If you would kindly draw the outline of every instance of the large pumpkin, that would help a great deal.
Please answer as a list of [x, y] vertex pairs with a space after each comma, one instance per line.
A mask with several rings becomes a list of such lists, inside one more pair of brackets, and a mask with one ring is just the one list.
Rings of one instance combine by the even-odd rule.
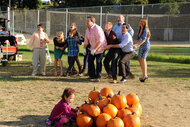
[[78, 115], [76, 119], [76, 120], [78, 127], [91, 127], [93, 123], [93, 118], [92, 120], [91, 116], [87, 115], [89, 114], [82, 113]]
[[90, 104], [87, 111], [88, 114], [93, 117], [98, 117], [96, 116], [100, 115], [101, 111], [99, 107], [98, 108], [97, 103], [93, 104]]
[[128, 115], [133, 113], [127, 108], [125, 108], [120, 110], [119, 109], [117, 116], [118, 117], [122, 119]]
[[142, 111], [142, 107], [140, 103], [139, 103], [135, 105], [131, 105], [130, 107], [127, 108], [132, 112], [133, 112], [139, 117], [141, 117]]
[[127, 102], [127, 103], [129, 106], [138, 104], [139, 102], [139, 97], [134, 93], [130, 93], [126, 96]]
[[101, 94], [99, 94], [99, 98], [95, 100], [97, 101], [95, 102], [99, 102], [97, 104], [100, 109], [102, 110], [104, 107], [105, 106], [109, 103], [109, 101], [105, 96], [101, 96]]
[[96, 120], [96, 126], [99, 127], [107, 127], [107, 123], [111, 118], [111, 116], [110, 115], [106, 113], [103, 113], [99, 115]]
[[127, 127], [140, 127], [140, 118], [136, 115], [133, 113], [129, 115], [127, 115], [127, 116], [123, 118], [124, 126]]
[[121, 94], [120, 95], [120, 90], [117, 95], [116, 93], [111, 99], [111, 103], [117, 107], [118, 110], [119, 108], [119, 110], [123, 108], [126, 108], [127, 106], [127, 100], [125, 95]]
[[108, 95], [112, 97], [114, 94], [113, 90], [110, 88], [104, 87], [106, 88], [101, 89], [100, 93], [103, 97], [104, 96], [108, 97]]
[[94, 104], [96, 99], [99, 97], [97, 96], [101, 93], [99, 91], [95, 89], [95, 88], [94, 86], [94, 90], [90, 91], [89, 96], [88, 94], [88, 98], [90, 98], [93, 105]]
[[103, 108], [103, 112], [109, 114], [112, 118], [116, 116], [118, 112], [118, 110], [113, 104], [109, 104]]
[[118, 117], [113, 117], [115, 118], [112, 118], [108, 121], [107, 126], [108, 127], [124, 127], [124, 124], [122, 120]]

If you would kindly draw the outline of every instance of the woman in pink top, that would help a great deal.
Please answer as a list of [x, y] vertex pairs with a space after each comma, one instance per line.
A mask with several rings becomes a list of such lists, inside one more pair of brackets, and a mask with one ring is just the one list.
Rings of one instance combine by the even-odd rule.
[[46, 121], [46, 125], [49, 125], [58, 127], [62, 127], [64, 124], [69, 122], [70, 121], [75, 120], [77, 116], [78, 108], [73, 109], [73, 108], [70, 107], [69, 103], [72, 103], [74, 101], [75, 95], [74, 96], [75, 90], [71, 88], [66, 88], [63, 93], [62, 95], [62, 99], [55, 105], [51, 113], [49, 118]]
[[[97, 79], [97, 81], [100, 81], [102, 68], [102, 60], [104, 52], [104, 48], [107, 44], [103, 29], [95, 23], [95, 18], [92, 16], [88, 16], [87, 19], [86, 23], [87, 27], [85, 35], [85, 39], [83, 53], [85, 56], [86, 52], [86, 48], [89, 43], [90, 43], [91, 47], [91, 54], [89, 55], [88, 64], [88, 72], [90, 79]], [[96, 58], [96, 70], [95, 68], [94, 61]]]

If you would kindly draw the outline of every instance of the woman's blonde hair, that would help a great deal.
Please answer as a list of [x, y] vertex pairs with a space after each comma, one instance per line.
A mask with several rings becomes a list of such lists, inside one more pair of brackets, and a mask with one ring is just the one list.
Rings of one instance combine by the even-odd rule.
[[58, 31], [60, 32], [57, 32], [57, 36], [60, 35], [61, 37], [62, 42], [66, 41], [65, 40], [64, 37], [64, 33], [62, 31]]
[[[143, 31], [146, 27], [148, 30], [148, 34], [147, 36], [150, 40], [151, 35], [148, 25], [148, 20], [146, 18], [142, 18], [140, 19], [143, 23]], [[139, 35], [141, 27], [140, 27], [138, 35]], [[141, 34], [140, 37], [142, 34], [141, 32]]]

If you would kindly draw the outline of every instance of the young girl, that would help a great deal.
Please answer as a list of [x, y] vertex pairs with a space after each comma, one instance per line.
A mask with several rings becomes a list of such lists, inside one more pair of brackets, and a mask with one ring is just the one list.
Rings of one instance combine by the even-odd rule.
[[59, 62], [60, 68], [60, 76], [64, 75], [63, 74], [63, 65], [61, 59], [62, 56], [64, 52], [64, 44], [65, 46], [64, 39], [64, 33], [62, 32], [58, 32], [57, 35], [58, 36], [53, 39], [54, 43], [54, 58], [55, 56], [54, 64], [54, 68], [55, 72], [54, 70], [54, 75], [57, 76], [57, 62]]
[[74, 92], [75, 94], [75, 90], [71, 88], [66, 88], [63, 93], [62, 95], [62, 99], [55, 105], [51, 113], [49, 118], [46, 121], [46, 125], [58, 127], [62, 127], [63, 125], [64, 124], [69, 122], [70, 121], [75, 120], [77, 115], [78, 109], [79, 108], [76, 108], [74, 109], [69, 106], [70, 105], [68, 104], [73, 102], [75, 97]]
[[74, 66], [75, 61], [77, 61], [77, 57], [79, 52], [78, 43], [80, 43], [80, 39], [76, 36], [74, 36], [74, 34], [72, 30], [70, 30], [69, 33], [69, 37], [67, 37], [65, 41], [66, 45], [65, 47], [68, 47], [68, 62], [69, 66], [67, 70], [67, 72], [65, 76], [69, 76], [67, 75], [71, 74], [71, 72]]

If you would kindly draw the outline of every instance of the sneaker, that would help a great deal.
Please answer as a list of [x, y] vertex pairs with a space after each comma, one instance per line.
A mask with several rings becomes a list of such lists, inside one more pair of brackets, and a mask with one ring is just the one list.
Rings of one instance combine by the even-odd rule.
[[41, 73], [42, 76], [46, 76], [46, 73], [44, 72]]
[[36, 76], [36, 74], [34, 73], [32, 73], [32, 76]]
[[82, 73], [80, 73], [79, 76], [81, 76], [81, 77], [85, 75]]
[[117, 82], [117, 80], [113, 80], [113, 83], [116, 84]]
[[127, 82], [127, 79], [126, 78], [122, 78], [120, 81], [123, 83]]

